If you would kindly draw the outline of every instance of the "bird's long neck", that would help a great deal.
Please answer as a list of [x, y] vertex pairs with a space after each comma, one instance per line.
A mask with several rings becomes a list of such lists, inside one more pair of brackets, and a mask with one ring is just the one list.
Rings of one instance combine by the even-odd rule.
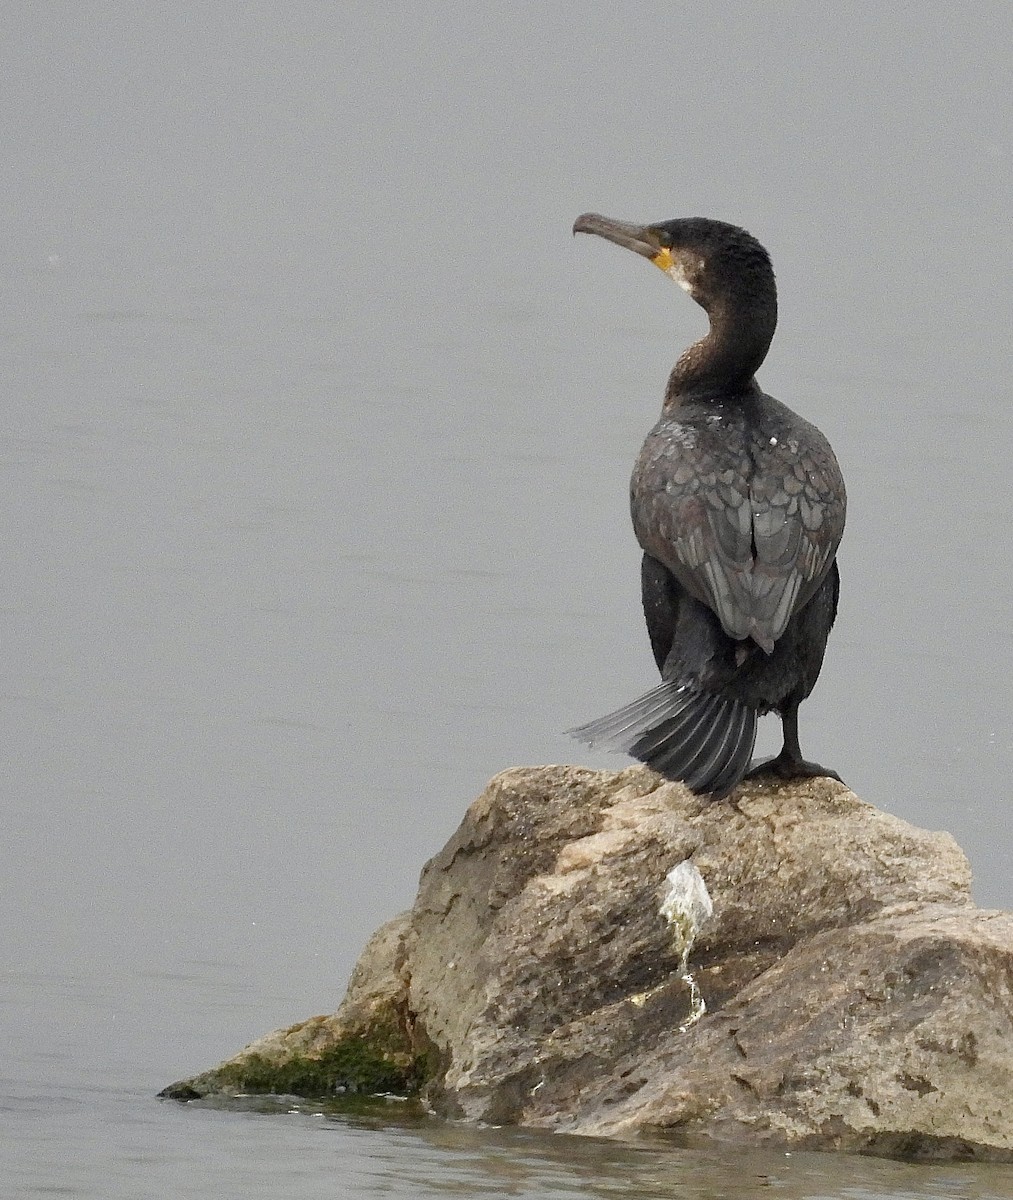
[[774, 334], [777, 318], [776, 293], [771, 292], [758, 300], [754, 297], [747, 303], [724, 302], [702, 303], [710, 317], [710, 330], [706, 336], [689, 347], [680, 357], [669, 378], [666, 394], [666, 406], [678, 403], [680, 398], [690, 394], [726, 394], [750, 390], [754, 376], [765, 358]]

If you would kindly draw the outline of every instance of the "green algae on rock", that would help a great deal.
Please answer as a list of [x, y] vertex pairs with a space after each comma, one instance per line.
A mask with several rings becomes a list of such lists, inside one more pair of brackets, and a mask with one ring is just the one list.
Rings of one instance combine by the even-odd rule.
[[[183, 1100], [197, 1099], [209, 1094], [268, 1094], [323, 1098], [341, 1094], [362, 1095], [392, 1094], [408, 1097], [417, 1096], [426, 1080], [426, 1056], [413, 1054], [406, 1042], [401, 1050], [393, 1047], [399, 1039], [400, 1030], [374, 1027], [359, 1034], [338, 1034], [335, 1042], [315, 1054], [291, 1053], [287, 1056], [262, 1053], [251, 1047], [212, 1070], [188, 1080], [170, 1085], [159, 1094], [164, 1098]], [[303, 1029], [297, 1025], [284, 1032], [293, 1033]]]

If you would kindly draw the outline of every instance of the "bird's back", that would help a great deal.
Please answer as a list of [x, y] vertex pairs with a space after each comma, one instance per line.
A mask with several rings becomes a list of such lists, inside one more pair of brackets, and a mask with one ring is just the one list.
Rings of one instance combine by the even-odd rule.
[[794, 613], [811, 598], [830, 568], [844, 529], [846, 501], [843, 479], [829, 442], [817, 428], [771, 397], [758, 391], [721, 399], [687, 400], [666, 410], [645, 441], [632, 475], [631, 498], [634, 527], [642, 548], [669, 569], [681, 586], [716, 612], [728, 636], [737, 640], [751, 638], [769, 653]]

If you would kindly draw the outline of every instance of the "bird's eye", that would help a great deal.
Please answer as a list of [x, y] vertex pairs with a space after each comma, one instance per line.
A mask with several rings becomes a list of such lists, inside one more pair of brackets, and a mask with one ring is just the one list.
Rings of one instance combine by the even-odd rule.
[[649, 232], [657, 241], [661, 247], [670, 249], [672, 245], [671, 235], [664, 229], [657, 227], [651, 227]]

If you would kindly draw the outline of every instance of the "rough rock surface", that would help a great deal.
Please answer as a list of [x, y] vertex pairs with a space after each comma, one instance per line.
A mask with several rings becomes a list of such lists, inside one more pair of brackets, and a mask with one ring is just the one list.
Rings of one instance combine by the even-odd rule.
[[[436, 1113], [613, 1137], [663, 1133], [684, 1141], [712, 1137], [920, 1157], [1013, 1158], [1013, 916], [973, 907], [968, 863], [950, 835], [918, 830], [865, 804], [839, 782], [745, 783], [726, 802], [709, 802], [639, 766], [618, 773], [551, 767], [504, 771], [471, 806], [455, 836], [424, 869], [415, 908], [378, 930], [360, 960], [339, 1013], [271, 1034], [214, 1070], [165, 1090], [183, 1099], [213, 1092], [360, 1089], [421, 1090]], [[715, 909], [693, 946], [688, 966], [707, 1006], [700, 1017], [672, 928], [660, 914], [667, 872], [688, 858], [701, 872]]]

